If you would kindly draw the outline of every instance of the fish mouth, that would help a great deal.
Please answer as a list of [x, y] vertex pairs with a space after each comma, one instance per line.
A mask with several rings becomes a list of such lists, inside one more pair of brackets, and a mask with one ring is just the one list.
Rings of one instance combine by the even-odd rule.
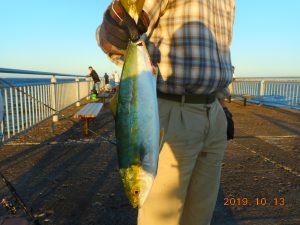
[[151, 190], [152, 185], [154, 180], [154, 176], [150, 173], [143, 169], [142, 166], [138, 165], [133, 165], [128, 168], [124, 168], [120, 169], [120, 172], [126, 194], [131, 203], [131, 205], [135, 208], [139, 207], [139, 209], [143, 205], [147, 198]]

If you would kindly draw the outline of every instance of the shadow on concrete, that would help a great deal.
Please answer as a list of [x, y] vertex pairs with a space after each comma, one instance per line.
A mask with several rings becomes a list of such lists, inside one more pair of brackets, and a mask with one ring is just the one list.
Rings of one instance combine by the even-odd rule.
[[[92, 212], [93, 216], [88, 212], [94, 210], [93, 200], [99, 198], [98, 201], [104, 206], [113, 200], [111, 199], [105, 200], [107, 196], [111, 197], [111, 191], [116, 192], [120, 202], [110, 206], [119, 209], [119, 205], [127, 208], [125, 216], [127, 222], [129, 218], [137, 218], [133, 215], [135, 211], [128, 210], [129, 205], [123, 191], [117, 169], [117, 161], [115, 152], [111, 144], [102, 142], [92, 143], [64, 143], [68, 138], [76, 133], [81, 126], [81, 124], [74, 122], [73, 126], [60, 135], [48, 139], [38, 145], [30, 146], [24, 150], [0, 162], [0, 166], [10, 173], [14, 174], [16, 172], [21, 175], [13, 181], [15, 187], [24, 200], [37, 211], [41, 212], [51, 208], [55, 212], [50, 218], [54, 224], [87, 224], [85, 220], [91, 219], [104, 221], [104, 218], [123, 218], [117, 210], [109, 211], [105, 209], [99, 212]], [[94, 124], [91, 124], [92, 128], [96, 130], [99, 136], [105, 136], [109, 135], [114, 124], [110, 112], [105, 112], [99, 115]], [[22, 164], [36, 157], [40, 158], [36, 163], [32, 162], [32, 168], [22, 174]], [[54, 140], [57, 144], [49, 145]], [[93, 135], [91, 138], [97, 138], [98, 136]], [[80, 138], [83, 133], [77, 134]], [[62, 121], [69, 118], [62, 118]]]
[[230, 208], [231, 207], [228, 207], [224, 206], [224, 198], [225, 198], [222, 186], [220, 186], [220, 189], [219, 189], [217, 201], [213, 216], [211, 223], [211, 225], [238, 225], [238, 224]]
[[292, 124], [296, 127], [299, 125], [292, 123], [295, 121], [290, 121], [288, 125], [286, 121], [278, 120], [280, 119], [276, 118], [264, 115], [258, 114], [259, 113], [255, 113], [253, 114], [260, 118], [261, 118], [287, 131], [297, 135], [300, 135], [300, 130], [299, 126], [297, 130], [297, 128], [292, 128], [290, 125]]

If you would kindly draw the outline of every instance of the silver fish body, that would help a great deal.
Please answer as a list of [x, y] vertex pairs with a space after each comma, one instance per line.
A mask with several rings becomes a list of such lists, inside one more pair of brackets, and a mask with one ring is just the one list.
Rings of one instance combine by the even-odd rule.
[[130, 42], [128, 48], [122, 72], [118, 96], [118, 100], [116, 114], [116, 132], [118, 156], [119, 168], [125, 191], [133, 207], [139, 207], [143, 204], [151, 189], [154, 178], [156, 174], [158, 161], [160, 140], [159, 119], [156, 90], [156, 75], [154, 70], [146, 47], [143, 41], [136, 43]]

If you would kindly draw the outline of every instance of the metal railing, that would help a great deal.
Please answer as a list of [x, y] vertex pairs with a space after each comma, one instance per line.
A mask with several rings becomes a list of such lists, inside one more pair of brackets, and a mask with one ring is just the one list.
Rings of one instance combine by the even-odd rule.
[[[2, 122], [0, 125], [0, 142], [8, 141], [8, 140], [22, 132], [26, 131], [44, 120], [52, 116], [54, 122], [58, 121], [58, 115], [60, 111], [75, 103], [80, 107], [80, 100], [88, 96], [92, 87], [92, 83], [89, 78], [79, 75], [34, 71], [0, 68], [0, 92], [3, 97], [4, 107], [4, 117]], [[26, 85], [22, 84], [12, 85], [5, 79], [1, 78], [1, 74], [9, 74], [7, 73], [19, 74], [23, 76], [26, 74], [44, 76], [51, 76], [51, 82], [45, 83], [39, 83]], [[57, 77], [62, 77], [75, 78], [75, 81], [65, 82], [57, 82]], [[84, 78], [84, 80], [80, 80], [80, 78]]]
[[296, 109], [300, 109], [300, 78], [260, 78], [262, 79], [256, 78], [237, 78], [232, 84], [232, 88], [231, 93], [235, 95], [247, 95], [256, 97], [248, 101], [252, 102], [266, 105], [284, 107]]
[[[58, 115], [60, 111], [73, 104], [80, 105], [80, 100], [88, 96], [92, 87], [92, 82], [84, 76], [68, 74], [34, 71], [0, 68], [0, 92], [2, 94], [4, 103], [4, 117], [0, 127], [0, 141], [4, 142], [36, 125], [42, 121], [52, 116], [54, 122], [58, 121]], [[278, 78], [274, 79], [256, 78], [237, 78], [232, 84], [232, 94], [239, 95], [250, 95], [255, 97], [249, 101], [261, 104], [299, 109], [300, 111], [300, 78]], [[51, 76], [51, 82], [25, 85], [21, 84], [14, 86], [1, 84], [2, 79], [1, 74], [12, 74], [10, 73], [23, 75], [26, 74], [44, 76]], [[61, 83], [57, 82], [57, 77], [71, 77], [76, 79], [72, 82]], [[101, 86], [104, 86], [104, 80], [101, 80]], [[83, 81], [79, 78], [86, 78]]]

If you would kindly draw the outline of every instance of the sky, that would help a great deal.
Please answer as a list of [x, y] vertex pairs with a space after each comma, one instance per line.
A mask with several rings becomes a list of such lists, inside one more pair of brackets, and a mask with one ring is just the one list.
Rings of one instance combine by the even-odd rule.
[[[111, 75], [115, 69], [120, 73], [121, 69], [112, 63], [97, 45], [95, 38], [95, 30], [102, 20], [103, 14], [111, 0], [53, 0], [49, 1], [33, 0], [22, 1], [18, 0], [0, 0], [0, 68], [10, 68], [83, 75], [88, 74], [88, 66], [92, 65], [101, 77], [106, 72]], [[236, 0], [236, 9], [233, 39], [231, 48], [232, 62], [236, 69], [234, 74], [238, 77], [265, 77], [282, 76], [287, 77], [300, 76], [300, 43], [300, 12], [300, 0]]]

